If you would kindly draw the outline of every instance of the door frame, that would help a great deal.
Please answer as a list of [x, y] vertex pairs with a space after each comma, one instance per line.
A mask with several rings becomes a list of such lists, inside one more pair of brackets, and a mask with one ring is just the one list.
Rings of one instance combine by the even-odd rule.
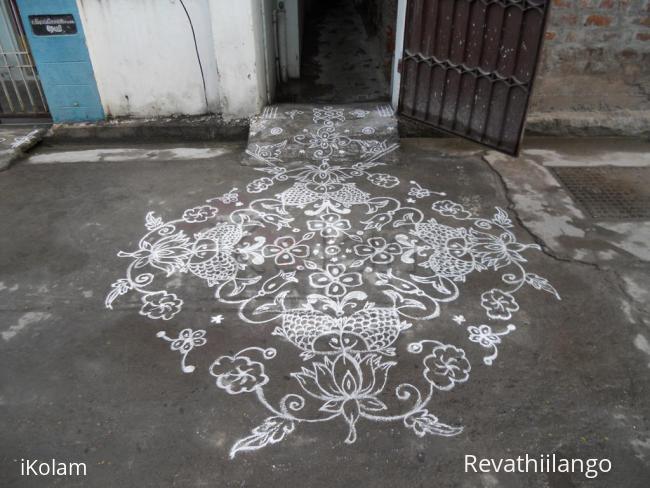
[[399, 106], [399, 101], [401, 90], [401, 62], [403, 54], [404, 46], [405, 27], [407, 6], [407, 0], [398, 0], [395, 33], [395, 46], [394, 50], [391, 83], [391, 105], [396, 113]]

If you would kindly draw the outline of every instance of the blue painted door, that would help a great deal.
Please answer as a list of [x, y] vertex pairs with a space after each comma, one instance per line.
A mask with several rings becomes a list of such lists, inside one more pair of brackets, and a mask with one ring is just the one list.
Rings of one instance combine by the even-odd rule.
[[75, 0], [17, 0], [21, 17], [42, 84], [53, 120], [59, 122], [94, 121], [103, 119], [104, 115], [85, 40], [84, 32]]

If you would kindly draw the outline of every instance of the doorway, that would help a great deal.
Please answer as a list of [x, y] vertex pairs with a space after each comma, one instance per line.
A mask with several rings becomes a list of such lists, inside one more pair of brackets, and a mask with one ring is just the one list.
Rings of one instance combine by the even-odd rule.
[[370, 0], [333, 0], [327, 1], [299, 1], [297, 21], [299, 25], [298, 33], [300, 67], [298, 76], [290, 77], [279, 85], [276, 100], [280, 102], [303, 103], [351, 103], [389, 100], [391, 68], [394, 52], [394, 34], [398, 1]]

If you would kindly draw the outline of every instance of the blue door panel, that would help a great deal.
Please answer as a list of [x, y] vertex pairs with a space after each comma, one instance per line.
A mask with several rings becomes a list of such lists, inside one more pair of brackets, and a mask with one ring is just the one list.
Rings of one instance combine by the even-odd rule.
[[58, 100], [58, 107], [84, 107], [89, 110], [93, 108], [95, 97], [94, 91], [89, 87], [85, 85], [54, 85], [51, 90], [52, 95]]
[[85, 107], [74, 108], [76, 107], [60, 107], [56, 110], [58, 110], [60, 121], [77, 121], [90, 121], [95, 120], [95, 114], [94, 110], [89, 110]]
[[56, 69], [45, 69], [45, 71], [40, 77], [43, 83], [46, 83], [54, 85], [86, 85], [89, 77], [94, 75], [89, 68], [87, 63], [72, 62], [70, 63], [60, 63], [60, 70], [57, 65]]
[[[21, 16], [48, 103], [52, 117], [55, 122], [67, 122], [103, 120], [104, 114], [86, 44], [83, 27], [77, 9], [76, 0], [17, 0]], [[77, 33], [53, 35], [35, 35], [29, 20], [29, 15], [62, 15], [64, 14], [72, 15], [76, 25]]]
[[[76, 61], [89, 62], [89, 58], [84, 36], [78, 34], [55, 36], [38, 36], [34, 35], [30, 32], [28, 35], [33, 50], [34, 42], [39, 48], [48, 50], [48, 48], [57, 51], [54, 53], [47, 53], [48, 57], [55, 53], [55, 62], [63, 62]], [[48, 8], [44, 11], [47, 13], [58, 13]], [[23, 15], [23, 23], [28, 24], [29, 20], [25, 20]], [[25, 28], [31, 28], [26, 24]], [[51, 57], [49, 60], [52, 61]]]

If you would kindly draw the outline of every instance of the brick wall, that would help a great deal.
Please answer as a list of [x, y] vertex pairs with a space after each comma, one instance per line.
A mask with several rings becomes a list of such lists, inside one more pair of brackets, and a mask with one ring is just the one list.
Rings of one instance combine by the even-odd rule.
[[547, 31], [539, 80], [533, 102], [533, 112], [545, 112], [566, 110], [589, 111], [606, 111], [626, 109], [650, 110], [650, 0], [553, 0]]

